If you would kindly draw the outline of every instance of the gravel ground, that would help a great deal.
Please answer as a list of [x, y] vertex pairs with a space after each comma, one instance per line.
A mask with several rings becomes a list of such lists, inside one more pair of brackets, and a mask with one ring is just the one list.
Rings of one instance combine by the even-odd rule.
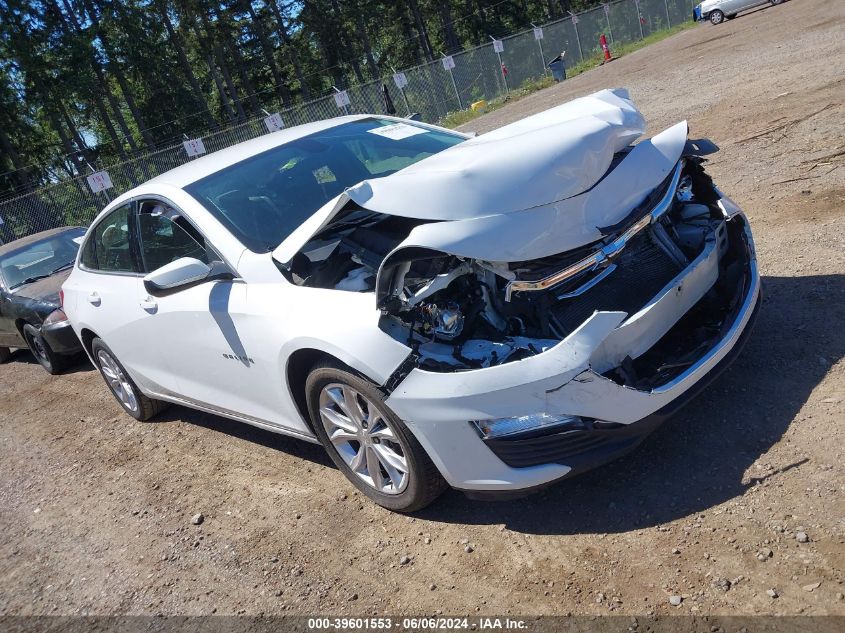
[[62, 377], [49, 377], [22, 351], [0, 373], [0, 614], [183, 614], [234, 613], [435, 614], [439, 613], [590, 614], [845, 614], [843, 466], [845, 431], [845, 167], [845, 74], [845, 3], [835, 0], [806, 0], [758, 10], [718, 27], [702, 25], [475, 120], [465, 127], [484, 131], [603, 87], [627, 86], [655, 132], [687, 117], [692, 137], [709, 136], [722, 147], [709, 168], [719, 184], [748, 211], [757, 239], [766, 296], [755, 332], [740, 359], [690, 406], [627, 458], [522, 501], [477, 503], [453, 492], [413, 519], [383, 511], [356, 493], [318, 447], [175, 406], [154, 423], [136, 423], [121, 413], [97, 374], [87, 364]]

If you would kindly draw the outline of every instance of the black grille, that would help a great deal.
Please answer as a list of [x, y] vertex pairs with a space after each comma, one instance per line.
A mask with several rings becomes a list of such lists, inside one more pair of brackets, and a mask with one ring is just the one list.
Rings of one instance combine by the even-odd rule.
[[552, 299], [550, 305], [551, 318], [561, 336], [566, 336], [588, 319], [596, 311], [624, 311], [630, 316], [642, 308], [679, 272], [679, 268], [645, 232], [632, 239], [615, 262], [617, 268], [591, 289], [573, 298], [559, 299], [555, 296], [565, 291], [552, 289], [549, 294]]
[[496, 456], [509, 466], [517, 468], [552, 463], [558, 463], [566, 465], [578, 472], [610, 460], [634, 448], [659, 424], [660, 420], [647, 419], [630, 425], [613, 425], [608, 428], [593, 428], [548, 432], [543, 434], [529, 433], [500, 438], [483, 440]]

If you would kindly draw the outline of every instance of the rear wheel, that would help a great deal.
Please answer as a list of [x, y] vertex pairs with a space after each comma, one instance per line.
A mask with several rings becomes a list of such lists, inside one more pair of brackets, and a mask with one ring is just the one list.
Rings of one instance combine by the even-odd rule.
[[140, 421], [145, 421], [167, 408], [167, 403], [149, 398], [143, 394], [117, 359], [112, 352], [100, 338], [94, 338], [91, 345], [93, 357], [96, 365], [113, 395], [125, 412]]
[[709, 14], [709, 19], [712, 25], [717, 25], [722, 23], [725, 17], [723, 12], [717, 9], [713, 11]]
[[430, 504], [446, 489], [447, 484], [418, 441], [402, 422], [385, 404], [385, 396], [376, 385], [337, 366], [326, 364], [313, 369], [306, 381], [307, 402], [315, 433], [336, 465], [358, 489], [379, 505], [397, 512], [413, 512]]
[[59, 374], [68, 366], [69, 362], [67, 358], [54, 352], [42, 335], [39, 329], [30, 324], [25, 324], [22, 329], [24, 337], [31, 351], [35, 358], [47, 372], [53, 375]]
[[7, 347], [0, 347], [0, 363], [6, 362], [11, 356], [11, 350]]
[[778, 5], [782, 3], [784, 1], [782, 0], [770, 0], [770, 3], [773, 5]]

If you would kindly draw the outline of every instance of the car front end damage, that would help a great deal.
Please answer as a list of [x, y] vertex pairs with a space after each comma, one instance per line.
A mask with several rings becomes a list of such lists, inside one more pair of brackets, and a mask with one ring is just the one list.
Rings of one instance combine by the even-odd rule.
[[[685, 122], [634, 146], [629, 145], [633, 119], [616, 118], [600, 140], [581, 140], [581, 147], [610, 149], [593, 181], [584, 180], [571, 195], [555, 200], [558, 189], [532, 193], [537, 204], [456, 218], [384, 215], [378, 208], [379, 198], [392, 201], [388, 184], [335, 205], [335, 212], [285, 269], [296, 284], [375, 293], [382, 330], [409, 348], [409, 356], [384, 385], [388, 406], [407, 424], [450, 485], [471, 493], [507, 493], [539, 487], [598, 466], [635, 448], [655, 427], [703, 388], [740, 350], [759, 304], [760, 284], [751, 232], [742, 210], [713, 184], [703, 167], [712, 144], [688, 141]], [[625, 93], [597, 94], [622, 109], [630, 104]], [[521, 128], [496, 140], [514, 145], [531, 125], [523, 123]], [[482, 158], [461, 175], [467, 180], [489, 168]], [[492, 207], [502, 198], [492, 193], [478, 201], [478, 208]], [[438, 199], [437, 187], [428, 182], [432, 199]], [[564, 174], [565, 157], [553, 163]], [[413, 178], [403, 183], [413, 194]], [[475, 201], [466, 197], [463, 209]]]
[[[436, 341], [445, 321], [430, 327], [435, 341], [418, 343], [413, 368], [398, 380], [387, 402], [416, 435], [452, 486], [466, 490], [515, 490], [535, 487], [596, 467], [633, 449], [646, 435], [715, 377], [737, 355], [759, 303], [760, 283], [751, 235], [745, 215], [710, 183], [697, 160], [687, 158], [680, 161], [660, 202], [623, 227], [590, 255], [538, 281], [508, 281], [501, 290], [505, 299], [510, 292], [509, 312], [519, 300], [535, 303], [548, 320], [548, 331], [528, 332], [502, 340], [496, 360], [491, 350], [478, 369], [477, 339], [468, 339], [450, 358], [444, 349], [434, 358], [425, 346], [445, 345]], [[459, 313], [465, 302], [457, 295], [442, 298], [447, 310]], [[562, 273], [583, 268], [587, 261], [595, 262], [574, 277]]]

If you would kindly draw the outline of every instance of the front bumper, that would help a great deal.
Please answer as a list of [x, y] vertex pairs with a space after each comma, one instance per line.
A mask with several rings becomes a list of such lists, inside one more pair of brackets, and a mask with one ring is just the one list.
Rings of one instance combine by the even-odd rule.
[[690, 389], [657, 411], [634, 423], [609, 427], [596, 427], [580, 431], [551, 432], [521, 439], [486, 440], [486, 445], [507, 465], [516, 468], [534, 464], [539, 460], [564, 463], [572, 469], [563, 477], [569, 477], [590, 470], [619, 458], [638, 447], [647, 436], [684, 407], [720, 375], [738, 357], [750, 335], [759, 310], [761, 299], [759, 294], [750, 318], [737, 341], [726, 355]]
[[[623, 312], [597, 312], [558, 345], [544, 353], [520, 361], [467, 372], [439, 373], [413, 369], [386, 400], [412, 431], [451, 486], [468, 491], [511, 491], [535, 488], [603, 464], [636, 447], [649, 432], [708, 383], [738, 353], [759, 302], [760, 280], [753, 251], [753, 242], [744, 217], [738, 216], [747, 246], [747, 262], [742, 289], [732, 323], [715, 345], [670, 381], [646, 391], [622, 385], [602, 375], [628, 355], [635, 357], [654, 345], [703, 298], [719, 275], [718, 249], [707, 249], [671, 282], [650, 303], [630, 318]], [[603, 423], [604, 427], [576, 438], [537, 438], [520, 446], [519, 439], [483, 441], [468, 421], [543, 413], [575, 415]]]
[[73, 330], [68, 320], [65, 319], [51, 324], [44, 324], [41, 328], [41, 334], [52, 350], [56, 353], [64, 355], [72, 355], [83, 351], [82, 346], [76, 334]]

